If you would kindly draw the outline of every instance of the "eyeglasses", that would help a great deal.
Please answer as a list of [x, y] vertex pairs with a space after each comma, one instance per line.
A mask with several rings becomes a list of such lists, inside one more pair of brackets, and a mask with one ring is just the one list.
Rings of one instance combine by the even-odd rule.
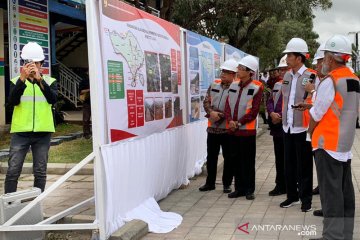
[[247, 68], [244, 66], [240, 66], [239, 64], [238, 69], [243, 71], [247, 71]]
[[234, 72], [227, 70], [221, 70], [221, 74], [234, 74]]

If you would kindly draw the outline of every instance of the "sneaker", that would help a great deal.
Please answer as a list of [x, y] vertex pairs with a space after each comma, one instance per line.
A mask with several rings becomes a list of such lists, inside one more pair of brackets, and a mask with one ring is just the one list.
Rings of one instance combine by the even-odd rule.
[[301, 211], [303, 212], [307, 212], [312, 211], [311, 203], [302, 203], [301, 207]]
[[323, 213], [322, 209], [317, 209], [319, 210], [314, 210], [313, 213], [314, 216], [323, 217]]
[[215, 189], [215, 186], [211, 186], [207, 184], [204, 185], [199, 188], [199, 191], [210, 191]]
[[232, 190], [230, 186], [224, 186], [223, 191], [223, 193], [231, 193]]
[[294, 200], [286, 199], [286, 200], [281, 203], [280, 202], [280, 207], [283, 208], [288, 208], [295, 205], [300, 204], [300, 201], [298, 200]]
[[269, 196], [278, 196], [286, 193], [286, 191], [281, 189], [277, 187], [274, 188], [274, 189], [269, 192]]

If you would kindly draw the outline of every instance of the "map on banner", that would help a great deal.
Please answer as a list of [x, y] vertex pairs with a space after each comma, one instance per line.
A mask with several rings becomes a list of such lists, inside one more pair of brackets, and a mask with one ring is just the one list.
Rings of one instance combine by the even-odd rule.
[[133, 7], [123, 2], [116, 0], [104, 0], [100, 2], [102, 11], [100, 20], [101, 24], [101, 32], [103, 64], [108, 71], [104, 71], [104, 80], [106, 84], [107, 96], [106, 104], [110, 141], [114, 142], [131, 137], [148, 135], [157, 132], [161, 132], [168, 128], [179, 126], [183, 124], [184, 100], [184, 89], [182, 88], [181, 75], [180, 29], [179, 27]]
[[190, 31], [186, 31], [187, 41], [188, 70], [187, 74], [189, 82], [189, 100], [188, 105], [190, 110], [189, 115], [189, 121], [191, 122], [199, 120], [204, 118], [205, 114], [203, 107], [203, 102], [208, 88], [213, 81], [220, 76], [220, 66], [223, 48], [222, 44], [216, 41]]

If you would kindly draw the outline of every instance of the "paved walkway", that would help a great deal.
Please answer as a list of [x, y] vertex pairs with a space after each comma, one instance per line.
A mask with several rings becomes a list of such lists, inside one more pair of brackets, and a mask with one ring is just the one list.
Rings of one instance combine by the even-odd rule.
[[[322, 229], [322, 218], [314, 217], [311, 212], [305, 213], [301, 212], [300, 205], [285, 209], [279, 207], [280, 202], [285, 201], [285, 195], [273, 197], [268, 197], [268, 192], [274, 187], [275, 175], [275, 169], [272, 139], [266, 131], [257, 141], [256, 168], [256, 199], [253, 201], [249, 201], [242, 197], [235, 200], [227, 198], [227, 194], [222, 194], [221, 169], [217, 177], [217, 190], [205, 193], [197, 191], [198, 189], [205, 181], [205, 176], [200, 176], [192, 180], [190, 185], [187, 189], [174, 191], [165, 199], [160, 202], [160, 206], [162, 210], [175, 212], [181, 214], [184, 219], [180, 227], [167, 234], [157, 234], [149, 233], [142, 240], [160, 240], [167, 239], [172, 240], [181, 239], [206, 240], [210, 239], [219, 240], [236, 240], [255, 239], [259, 240], [272, 239], [281, 239], [288, 240], [305, 239], [321, 237]], [[356, 199], [356, 206], [360, 206], [360, 196], [359, 192], [360, 176], [360, 131], [357, 130], [355, 143], [353, 150], [354, 157], [353, 162], [353, 176]], [[354, 239], [360, 239], [360, 215], [357, 211], [355, 226]], [[313, 208], [318, 209], [320, 205], [319, 195], [313, 197]], [[249, 234], [237, 229], [239, 226], [249, 223], [247, 230]], [[308, 227], [310, 231], [301, 232], [295, 228]], [[317, 184], [317, 180], [314, 176], [314, 185]], [[246, 231], [246, 225], [241, 228]], [[275, 228], [277, 227], [282, 228], [282, 231]]]

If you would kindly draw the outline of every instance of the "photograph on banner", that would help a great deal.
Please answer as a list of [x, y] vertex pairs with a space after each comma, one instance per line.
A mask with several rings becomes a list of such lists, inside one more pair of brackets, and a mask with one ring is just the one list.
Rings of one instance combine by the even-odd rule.
[[135, 8], [123, 2], [116, 0], [100, 0], [102, 13], [100, 18], [102, 61], [107, 70], [103, 72], [103, 76], [106, 92], [106, 102], [109, 137], [111, 142], [137, 136], [145, 136], [157, 132], [161, 132], [168, 128], [179, 126], [183, 124], [183, 116], [185, 105], [185, 94], [181, 89], [181, 65], [180, 30], [178, 26]]
[[225, 60], [231, 59], [232, 58], [236, 60], [236, 61], [240, 61], [243, 57], [247, 56], [248, 54], [228, 44], [225, 44]]
[[189, 113], [189, 121], [191, 122], [203, 119], [206, 113], [203, 108], [203, 102], [208, 88], [212, 82], [220, 76], [220, 67], [223, 45], [219, 42], [190, 31], [186, 31], [187, 57], [188, 57], [187, 61], [188, 67], [187, 78], [189, 82], [188, 97], [189, 101], [188, 106], [190, 110]]
[[9, 8], [9, 32], [10, 36], [9, 38], [10, 74], [10, 79], [19, 76], [23, 63], [20, 57], [23, 46], [30, 42], [37, 42], [44, 50], [45, 59], [41, 69], [43, 74], [50, 75], [50, 68], [51, 64], [50, 59], [50, 41], [49, 22], [48, 1], [46, 0], [29, 1], [19, 0], [13, 0], [8, 2]]

